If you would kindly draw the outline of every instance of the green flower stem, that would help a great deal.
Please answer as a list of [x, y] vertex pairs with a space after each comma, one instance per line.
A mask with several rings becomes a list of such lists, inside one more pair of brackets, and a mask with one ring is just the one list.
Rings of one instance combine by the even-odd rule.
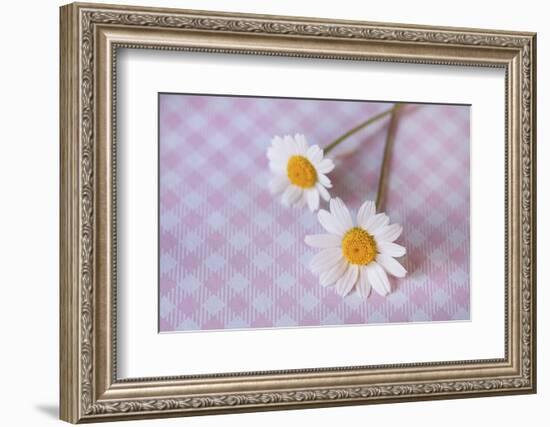
[[345, 133], [343, 134], [324, 148], [324, 155], [329, 154], [328, 153], [342, 142], [357, 132], [374, 123], [388, 115], [400, 109], [403, 105], [397, 104], [391, 108], [378, 114], [359, 124]]
[[391, 113], [390, 121], [388, 127], [384, 150], [383, 157], [378, 184], [377, 195], [375, 205], [378, 212], [383, 211], [383, 203], [385, 202], [386, 184], [391, 156], [391, 152], [393, 147], [398, 117], [398, 108], [395, 108]]

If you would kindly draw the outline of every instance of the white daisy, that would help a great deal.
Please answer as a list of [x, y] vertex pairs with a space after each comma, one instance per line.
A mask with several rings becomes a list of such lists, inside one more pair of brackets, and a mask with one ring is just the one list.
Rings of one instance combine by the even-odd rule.
[[403, 277], [407, 274], [405, 268], [393, 257], [402, 257], [406, 252], [406, 248], [393, 242], [401, 235], [402, 227], [397, 224], [389, 225], [389, 217], [383, 213], [376, 214], [375, 203], [367, 200], [358, 210], [356, 223], [355, 225], [349, 211], [340, 198], [330, 199], [330, 212], [323, 210], [318, 211], [318, 218], [320, 223], [329, 234], [309, 235], [305, 237], [305, 243], [312, 247], [323, 249], [313, 257], [310, 266], [312, 271], [319, 276], [321, 286], [327, 286], [335, 284], [337, 292], [343, 296], [347, 295], [355, 287], [363, 298], [368, 297], [372, 287], [379, 294], [384, 296], [390, 293], [391, 289], [387, 273], [397, 277]]
[[288, 135], [283, 137], [275, 136], [272, 140], [272, 144], [267, 151], [267, 156], [269, 160], [269, 166], [274, 175], [270, 183], [270, 188], [273, 194], [282, 193], [282, 203], [287, 206], [303, 207], [306, 203], [311, 211], [319, 209], [319, 201], [320, 197], [327, 201], [331, 199], [327, 189], [332, 187], [331, 181], [326, 175], [334, 169], [334, 163], [329, 158], [324, 158], [323, 151], [318, 145], [309, 146], [304, 135], [297, 134], [293, 137]]

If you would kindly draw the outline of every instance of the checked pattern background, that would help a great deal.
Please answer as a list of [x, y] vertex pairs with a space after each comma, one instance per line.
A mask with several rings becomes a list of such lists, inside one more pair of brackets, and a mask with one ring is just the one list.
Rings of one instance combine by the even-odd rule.
[[[315, 251], [303, 243], [304, 235], [323, 232], [315, 216], [306, 209], [286, 209], [268, 191], [269, 174], [266, 151], [274, 135], [304, 133], [310, 144], [324, 146], [363, 120], [392, 106], [388, 103], [370, 102], [162, 94], [159, 98], [160, 154], [160, 240], [160, 328], [161, 332], [176, 331], [309, 326], [401, 322], [466, 320], [470, 315], [469, 270], [469, 106], [410, 104], [402, 110], [396, 133], [384, 209], [392, 221], [402, 224], [405, 230], [397, 242], [407, 247], [408, 254], [400, 260], [409, 273], [404, 279], [390, 278], [394, 292], [384, 298], [373, 292], [366, 301], [354, 293], [342, 299], [332, 287], [322, 288], [307, 266]], [[352, 137], [331, 153], [337, 166], [329, 176], [333, 183], [331, 195], [341, 197], [351, 210], [356, 210], [366, 198], [375, 199], [388, 119], [384, 119]]]

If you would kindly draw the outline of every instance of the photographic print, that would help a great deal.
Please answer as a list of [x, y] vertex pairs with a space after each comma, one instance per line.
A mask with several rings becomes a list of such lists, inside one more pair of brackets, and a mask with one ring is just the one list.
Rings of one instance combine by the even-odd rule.
[[469, 253], [470, 237], [470, 106], [420, 103], [165, 93], [159, 93], [159, 332], [325, 326], [421, 322], [462, 321], [470, 319]]

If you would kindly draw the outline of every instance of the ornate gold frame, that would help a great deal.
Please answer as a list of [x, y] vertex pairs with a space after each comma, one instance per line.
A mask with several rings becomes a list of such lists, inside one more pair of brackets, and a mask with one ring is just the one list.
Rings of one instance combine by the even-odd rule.
[[[61, 106], [60, 133], [61, 137], [60, 344], [61, 419], [74, 423], [82, 422], [296, 408], [496, 395], [536, 392], [535, 289], [536, 190], [535, 185], [535, 34], [471, 29], [446, 28], [274, 16], [236, 14], [90, 4], [73, 4], [61, 7]], [[504, 359], [308, 370], [126, 380], [116, 379], [116, 204], [114, 132], [116, 124], [115, 68], [117, 47], [146, 48], [380, 61], [500, 67], [506, 71], [506, 111], [506, 212], [506, 260], [505, 355]]]

